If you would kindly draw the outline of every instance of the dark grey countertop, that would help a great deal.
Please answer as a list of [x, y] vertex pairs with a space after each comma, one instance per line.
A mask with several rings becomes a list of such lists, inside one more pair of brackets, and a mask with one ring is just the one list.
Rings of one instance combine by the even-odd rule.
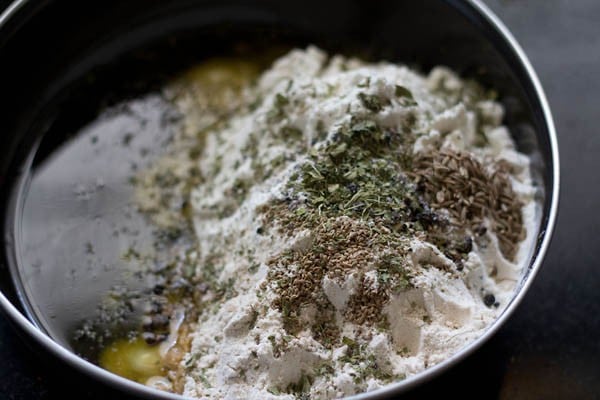
[[[600, 136], [593, 121], [600, 112], [600, 0], [486, 0], [488, 4], [508, 26], [524, 48], [538, 73], [549, 98], [557, 126], [562, 168], [561, 206], [554, 238], [542, 269], [520, 307], [502, 329], [476, 353], [448, 372], [412, 393], [409, 398], [427, 398], [435, 396], [517, 399], [583, 399], [600, 398], [600, 212]], [[93, 400], [118, 397], [79, 377], [75, 378], [63, 367], [42, 362], [40, 356], [29, 350], [15, 334], [4, 317], [0, 314], [0, 400], [61, 399], [68, 395], [73, 398]]]

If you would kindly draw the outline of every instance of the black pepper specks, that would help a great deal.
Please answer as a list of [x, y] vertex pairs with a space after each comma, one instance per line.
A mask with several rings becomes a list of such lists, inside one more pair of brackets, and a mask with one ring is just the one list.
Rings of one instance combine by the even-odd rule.
[[457, 245], [457, 250], [462, 253], [467, 254], [471, 252], [473, 247], [472, 244], [472, 238], [469, 236], [465, 236], [463, 240]]
[[165, 286], [161, 284], [156, 284], [153, 289], [153, 293], [157, 295], [161, 295], [164, 291], [165, 290]]
[[483, 301], [486, 306], [489, 307], [493, 306], [496, 301], [495, 296], [492, 294], [488, 293], [483, 297]]

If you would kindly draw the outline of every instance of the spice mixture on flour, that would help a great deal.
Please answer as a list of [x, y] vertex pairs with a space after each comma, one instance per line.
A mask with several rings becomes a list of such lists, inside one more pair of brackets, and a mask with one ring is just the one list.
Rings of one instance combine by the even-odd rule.
[[[372, 390], [415, 374], [442, 361], [479, 336], [494, 321], [511, 298], [536, 229], [534, 193], [527, 156], [518, 153], [507, 129], [502, 125], [503, 109], [492, 93], [440, 66], [424, 76], [405, 67], [387, 63], [371, 63], [327, 54], [313, 47], [292, 51], [259, 76], [250, 63], [224, 63], [222, 72], [195, 71], [204, 78], [197, 87], [175, 83], [166, 91], [184, 116], [182, 130], [168, 156], [136, 178], [137, 204], [158, 224], [177, 232], [188, 222], [191, 236], [164, 251], [171, 258], [163, 278], [160, 309], [171, 320], [170, 330], [148, 340], [163, 340], [166, 376], [153, 384], [191, 397], [213, 399], [330, 399]], [[211, 90], [212, 85], [226, 82], [227, 90]]]

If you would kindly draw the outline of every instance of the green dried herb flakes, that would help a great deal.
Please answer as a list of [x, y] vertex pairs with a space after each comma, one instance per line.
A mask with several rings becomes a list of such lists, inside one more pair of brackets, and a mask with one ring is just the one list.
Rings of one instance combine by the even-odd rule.
[[181, 178], [176, 175], [172, 170], [168, 169], [155, 173], [153, 177], [154, 179], [154, 184], [159, 187], [171, 187], [176, 185], [181, 182]]
[[193, 353], [185, 360], [184, 367], [186, 370], [190, 370], [194, 365], [199, 358], [200, 358], [200, 354], [196, 353]]
[[252, 262], [249, 266], [248, 268], [248, 272], [252, 274], [255, 274], [258, 270], [260, 266], [260, 263], [256, 262]]
[[384, 107], [390, 105], [390, 100], [386, 98], [382, 97], [378, 95], [366, 94], [362, 92], [358, 94], [358, 97], [364, 107], [370, 111], [377, 113], [381, 111]]
[[267, 338], [270, 342], [272, 347], [273, 355], [275, 358], [279, 358], [279, 357], [281, 354], [281, 349], [280, 345], [277, 341], [276, 337], [273, 335], [271, 335]]
[[293, 79], [289, 79], [288, 82], [288, 83], [285, 90], [286, 93], [289, 93], [293, 85]]
[[189, 149], [188, 153], [188, 157], [192, 160], [197, 160], [201, 155], [203, 150], [203, 146], [193, 146]]
[[290, 383], [286, 388], [287, 393], [296, 395], [296, 399], [310, 399], [309, 393], [311, 388], [314, 381], [313, 376], [303, 372], [297, 382]]
[[413, 95], [411, 91], [405, 87], [398, 85], [396, 85], [395, 88], [395, 94], [397, 97], [401, 97], [411, 99], [413, 99]]
[[408, 106], [414, 106], [418, 105], [411, 91], [405, 87], [396, 84], [395, 89], [395, 93], [396, 97], [400, 98], [403, 103], [403, 105]]
[[130, 247], [122, 254], [121, 258], [126, 261], [140, 260], [141, 256], [139, 252], [134, 248]]
[[95, 253], [94, 247], [92, 243], [88, 241], [88, 242], [85, 243], [85, 253], [89, 255], [94, 255]]
[[249, 103], [248, 106], [248, 110], [249, 112], [253, 112], [261, 106], [263, 102], [263, 97], [259, 95], [257, 95], [254, 100]]
[[320, 377], [325, 376], [332, 375], [335, 373], [335, 369], [330, 363], [326, 362], [325, 362], [318, 365], [314, 368], [315, 376], [316, 377]]
[[369, 354], [363, 361], [358, 369], [359, 375], [358, 380], [362, 382], [366, 381], [367, 378], [372, 377], [385, 383], [394, 379], [394, 375], [386, 371], [392, 368], [385, 369], [380, 366], [376, 360], [375, 356], [373, 354]]
[[244, 157], [254, 159], [257, 157], [258, 153], [258, 134], [257, 134], [253, 132], [249, 134], [245, 145], [244, 148], [242, 148], [241, 152]]
[[316, 122], [315, 130], [317, 135], [316, 140], [319, 141], [324, 140], [327, 136], [327, 132], [325, 128], [324, 122], [320, 119]]
[[121, 142], [123, 147], [128, 147], [133, 139], [134, 138], [134, 134], [132, 133], [126, 133], [123, 137]]
[[223, 300], [228, 300], [234, 297], [238, 294], [235, 288], [235, 278], [232, 277], [223, 282], [218, 283], [216, 287], [215, 294], [218, 299]]
[[268, 388], [267, 391], [272, 394], [277, 396], [280, 395], [281, 395], [281, 391], [276, 387], [270, 387], [272, 388]]
[[367, 77], [360, 81], [357, 86], [360, 88], [366, 88], [370, 87], [371, 79], [370, 77]]
[[248, 324], [249, 330], [251, 330], [255, 327], [259, 314], [259, 312], [253, 308], [252, 308], [251, 312], [251, 316], [249, 321]]
[[204, 374], [205, 372], [203, 368], [203, 372], [198, 374], [198, 377], [199, 379], [202, 383], [205, 388], [212, 388], [212, 386], [209, 381]]
[[241, 204], [245, 200], [246, 196], [252, 185], [252, 182], [238, 178], [233, 182], [233, 183], [231, 188], [227, 191], [227, 195], [235, 199], [238, 204]]
[[359, 217], [384, 218], [391, 225], [411, 219], [411, 215], [417, 215], [422, 208], [414, 190], [404, 176], [397, 153], [394, 149], [400, 141], [398, 132], [381, 129], [373, 120], [353, 119], [348, 127], [335, 134], [336, 140], [316, 151], [309, 161], [300, 166], [300, 174], [290, 181], [289, 186], [298, 192], [307, 194], [308, 204], [329, 216], [349, 215]]
[[302, 131], [294, 126], [286, 125], [280, 129], [279, 134], [283, 139], [287, 141], [290, 140], [294, 140], [294, 141], [302, 139], [303, 135]]
[[388, 372], [391, 368], [390, 364], [383, 366], [378, 364], [375, 355], [369, 353], [366, 343], [359, 343], [354, 340], [347, 337], [342, 337], [342, 343], [347, 346], [346, 352], [338, 361], [352, 365], [355, 369], [357, 374], [353, 377], [356, 384], [363, 384], [368, 378], [372, 377], [384, 382], [389, 382], [395, 378], [399, 378]]
[[274, 99], [272, 109], [267, 113], [267, 117], [269, 121], [274, 122], [282, 119], [286, 117], [285, 109], [290, 103], [289, 98], [281, 93], [277, 93]]

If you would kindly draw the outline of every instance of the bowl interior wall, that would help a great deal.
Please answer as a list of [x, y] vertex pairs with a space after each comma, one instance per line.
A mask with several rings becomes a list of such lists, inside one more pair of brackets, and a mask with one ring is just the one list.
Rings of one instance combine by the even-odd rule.
[[[42, 2], [38, 5], [27, 2], [17, 17], [2, 28], [0, 38], [0, 85], [5, 103], [0, 114], [4, 128], [0, 171], [5, 221], [8, 225], [5, 255], [13, 269], [14, 287], [7, 286], [7, 276], [1, 276], [3, 289], [19, 301], [32, 319], [68, 348], [73, 325], [89, 308], [67, 313], [62, 310], [62, 299], [75, 299], [82, 304], [98, 304], [104, 292], [90, 277], [80, 274], [76, 285], [61, 284], [59, 280], [40, 277], [23, 282], [23, 270], [30, 269], [32, 261], [19, 255], [12, 245], [21, 240], [21, 212], [27, 193], [24, 178], [32, 176], [57, 149], [94, 118], [101, 106], [150, 91], [178, 70], [210, 56], [278, 47], [317, 45], [331, 52], [340, 52], [373, 60], [384, 59], [416, 66], [425, 71], [435, 65], [444, 64], [497, 90], [507, 110], [506, 121], [514, 136], [520, 150], [533, 156], [535, 178], [546, 188], [552, 188], [551, 155], [548, 130], [537, 97], [522, 65], [509, 47], [472, 7], [458, 1], [423, 0], [418, 2], [393, 0], [377, 1], [272, 1], [133, 0], [129, 1]], [[48, 276], [65, 276], [73, 269], [81, 269], [85, 261], [82, 255], [60, 263], [49, 261]], [[544, 198], [542, 226], [546, 224], [551, 199]], [[72, 243], [64, 242], [63, 253], [78, 254]], [[32, 163], [25, 163], [43, 135], [42, 141]], [[21, 187], [12, 199], [8, 196], [9, 188]], [[81, 292], [81, 285], [91, 289]]]

